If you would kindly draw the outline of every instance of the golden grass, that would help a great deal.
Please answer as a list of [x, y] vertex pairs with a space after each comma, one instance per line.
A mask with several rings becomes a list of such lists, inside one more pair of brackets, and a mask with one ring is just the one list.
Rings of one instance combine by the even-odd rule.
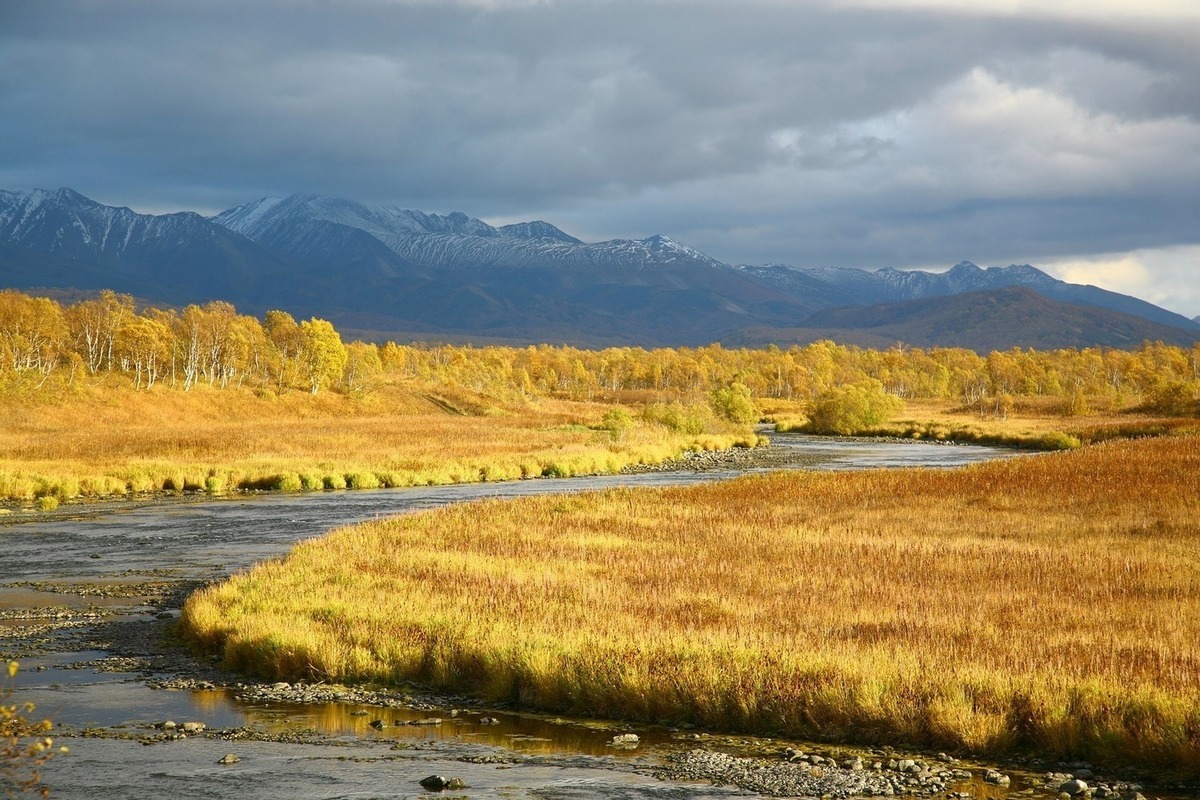
[[657, 425], [637, 423], [619, 433], [599, 428], [607, 404], [549, 400], [510, 406], [464, 390], [398, 381], [365, 398], [329, 394], [316, 397], [298, 392], [282, 396], [239, 389], [135, 392], [128, 388], [98, 385], [77, 396], [51, 402], [8, 400], [0, 406], [0, 500], [67, 499], [168, 491], [204, 490], [216, 493], [242, 488], [292, 490], [438, 484], [614, 472], [630, 464], [658, 462], [679, 455], [684, 449], [712, 449], [754, 443], [754, 436], [729, 430], [683, 437]]
[[1030, 749], [1042, 755], [1155, 765], [1200, 774], [1200, 491], [1200, 437], [1117, 442], [951, 471], [886, 471], [850, 474], [781, 473], [689, 488], [633, 490], [477, 503], [342, 529], [191, 597], [182, 624], [198, 645], [223, 652], [226, 665], [272, 677], [391, 682], [411, 679], [544, 709], [769, 733], [917, 744], [984, 754]]
[[[1200, 432], [1200, 419], [1193, 417], [1172, 417], [1143, 412], [1135, 405], [1065, 417], [1058, 410], [1060, 398], [1022, 398], [1021, 402], [1003, 417], [993, 414], [981, 415], [978, 411], [936, 400], [907, 400], [902, 415], [885, 423], [855, 431], [855, 435], [905, 438], [918, 440], [951, 441], [1016, 447], [1040, 450], [1064, 450], [1110, 439], [1179, 434]], [[765, 404], [767, 415], [776, 422], [778, 432], [808, 432], [802, 404], [777, 402]]]

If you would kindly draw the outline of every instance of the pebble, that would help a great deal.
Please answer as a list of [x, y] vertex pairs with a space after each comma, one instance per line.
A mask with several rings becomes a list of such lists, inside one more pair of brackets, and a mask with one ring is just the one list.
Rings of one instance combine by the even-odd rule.
[[783, 760], [776, 761], [734, 756], [707, 750], [698, 749], [670, 757], [667, 765], [658, 772], [658, 777], [673, 780], [707, 781], [774, 796], [827, 797], [833, 800], [855, 797], [888, 797], [904, 794], [932, 795], [947, 792], [964, 771], [934, 771], [923, 763], [908, 759], [879, 762], [879, 769], [864, 769], [861, 757], [848, 757], [839, 764], [835, 757], [808, 755], [790, 748], [782, 752]]
[[1076, 778], [1063, 783], [1058, 787], [1058, 791], [1072, 797], [1078, 795], [1087, 793], [1089, 789], [1088, 784], [1083, 780]]

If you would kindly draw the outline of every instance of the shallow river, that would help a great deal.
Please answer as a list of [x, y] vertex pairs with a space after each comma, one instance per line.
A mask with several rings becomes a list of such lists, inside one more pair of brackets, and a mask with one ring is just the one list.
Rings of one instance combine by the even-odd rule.
[[[422, 796], [418, 780], [431, 772], [463, 777], [471, 788], [461, 793], [471, 797], [594, 798], [598, 797], [701, 798], [739, 795], [736, 790], [661, 781], [646, 774], [656, 757], [656, 746], [685, 746], [694, 734], [637, 728], [644, 746], [624, 753], [607, 746], [615, 731], [584, 723], [515, 714], [493, 714], [499, 724], [479, 725], [479, 712], [444, 717], [439, 724], [397, 725], [430, 714], [338, 704], [295, 706], [235, 701], [228, 691], [157, 691], [133, 673], [98, 671], [87, 665], [108, 655], [99, 651], [79, 651], [66, 635], [61, 646], [22, 660], [17, 699], [35, 702], [39, 711], [74, 732], [94, 726], [144, 735], [153, 723], [167, 720], [204, 722], [210, 729], [248, 726], [271, 734], [313, 730], [328, 737], [320, 744], [213, 740], [198, 736], [149, 746], [111, 738], [64, 738], [73, 752], [50, 763], [44, 775], [56, 798], [232, 797], [361, 798]], [[27, 522], [0, 527], [0, 610], [26, 608], [96, 609], [104, 618], [158, 624], [139, 599], [80, 596], [89, 586], [220, 577], [287, 550], [297, 540], [318, 535], [338, 525], [485, 497], [510, 497], [634, 485], [655, 486], [717, 480], [754, 470], [711, 470], [390, 490], [293, 495], [239, 496], [225, 500], [183, 501], [130, 509], [89, 511], [78, 518]], [[792, 451], [809, 469], [842, 470], [881, 467], [952, 467], [1016, 454], [995, 448], [772, 435], [773, 442]], [[236, 766], [216, 763], [227, 751], [243, 758]], [[379, 732], [368, 724], [382, 715], [390, 725]], [[515, 763], [494, 763], [496, 755], [516, 754]], [[9, 620], [7, 627], [36, 624], [39, 620]]]

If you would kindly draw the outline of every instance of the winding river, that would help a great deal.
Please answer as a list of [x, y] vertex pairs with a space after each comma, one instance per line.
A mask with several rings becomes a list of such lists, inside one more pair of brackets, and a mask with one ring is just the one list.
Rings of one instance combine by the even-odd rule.
[[[415, 797], [426, 794], [416, 781], [432, 773], [460, 776], [472, 787], [464, 792], [469, 797], [597, 798], [707, 798], [745, 795], [737, 790], [659, 780], [649, 775], [657, 744], [668, 745], [684, 734], [638, 729], [644, 745], [633, 751], [616, 751], [608, 745], [614, 731], [597, 725], [518, 714], [495, 714], [498, 724], [479, 726], [478, 715], [448, 716], [438, 724], [400, 725], [429, 713], [389, 709], [384, 730], [369, 727], [381, 710], [342, 703], [308, 706], [236, 701], [228, 690], [182, 691], [155, 689], [144, 674], [116, 671], [103, 650], [80, 649], [79, 624], [56, 634], [56, 642], [22, 659], [16, 694], [59, 723], [72, 754], [53, 760], [43, 773], [56, 798], [229, 797], [250, 798]], [[15, 627], [36, 625], [56, 608], [77, 618], [92, 609], [98, 621], [162, 626], [161, 611], [138, 598], [97, 596], [88, 589], [150, 581], [192, 581], [218, 578], [285, 551], [295, 542], [344, 524], [486, 497], [510, 497], [626, 486], [661, 486], [725, 479], [752, 469], [720, 469], [322, 494], [238, 496], [223, 500], [185, 501], [83, 513], [79, 517], [26, 522], [0, 527], [0, 609], [9, 614], [0, 654], [15, 637]], [[1018, 451], [970, 446], [775, 435], [771, 441], [804, 468], [826, 470], [904, 467], [953, 467], [1013, 455]], [[321, 734], [320, 743], [285, 741], [226, 741], [198, 736], [148, 746], [118, 736], [153, 733], [152, 725], [167, 720], [203, 722], [210, 730], [247, 726], [269, 734]], [[235, 766], [216, 763], [231, 751], [242, 759]], [[81, 736], [87, 728], [104, 728], [104, 737]], [[22, 620], [20, 609], [39, 609]]]

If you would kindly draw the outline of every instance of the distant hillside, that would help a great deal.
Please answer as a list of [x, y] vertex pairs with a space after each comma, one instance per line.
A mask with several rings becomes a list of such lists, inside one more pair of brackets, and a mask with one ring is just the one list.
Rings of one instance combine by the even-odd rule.
[[1140, 317], [1091, 306], [1055, 301], [1023, 286], [866, 307], [849, 307], [824, 310], [808, 318], [800, 328], [757, 328], [744, 331], [737, 344], [754, 347], [771, 343], [801, 344], [826, 339], [867, 347], [888, 347], [900, 341], [918, 347], [942, 346], [951, 338], [957, 345], [981, 352], [1019, 348], [1049, 349], [1098, 346], [1117, 348], [1132, 348], [1148, 340], [1188, 347], [1200, 338], [1200, 334], [1161, 324]]
[[1142, 317], [1172, 327], [1192, 330], [1196, 321], [1136, 298], [1088, 285], [1071, 284], [1055, 278], [1029, 265], [981, 268], [964, 260], [946, 272], [904, 271], [888, 268], [873, 271], [847, 268], [800, 268], [783, 265], [741, 266], [741, 270], [798, 297], [810, 297], [821, 304], [815, 307], [864, 306], [954, 295], [970, 292], [1021, 286], [1029, 288], [1048, 298], [1070, 303], [1090, 305]]
[[[1028, 265], [982, 269], [965, 261], [944, 273], [775, 266], [736, 268], [665, 236], [586, 243], [541, 220], [496, 227], [460, 212], [446, 215], [305, 194], [257, 200], [208, 218], [194, 213], [151, 215], [99, 204], [70, 189], [0, 192], [0, 286], [73, 292], [111, 288], [165, 306], [226, 299], [248, 314], [281, 307], [299, 317], [324, 316], [352, 335], [377, 339], [669, 346], [796, 339], [799, 331], [830, 330], [849, 341], [883, 341], [903, 330], [936, 344], [973, 346], [986, 337], [969, 313], [952, 319], [947, 302], [966, 293], [1024, 286], [1052, 299], [1092, 308], [1094, 324], [1040, 322], [1039, 346], [1073, 346], [1157, 338], [1174, 341], [1200, 336], [1200, 324], [1130, 296], [1062, 282]], [[927, 300], [903, 324], [866, 317], [851, 325], [841, 316], [822, 316], [829, 308], [875, 306], [905, 300]], [[1030, 334], [997, 317], [992, 338], [1006, 341]], [[1160, 333], [1135, 334], [1121, 315], [1132, 315], [1160, 325]], [[1040, 313], [1060, 314], [1058, 305], [1047, 305]], [[1090, 331], [1104, 340], [1084, 341]]]

